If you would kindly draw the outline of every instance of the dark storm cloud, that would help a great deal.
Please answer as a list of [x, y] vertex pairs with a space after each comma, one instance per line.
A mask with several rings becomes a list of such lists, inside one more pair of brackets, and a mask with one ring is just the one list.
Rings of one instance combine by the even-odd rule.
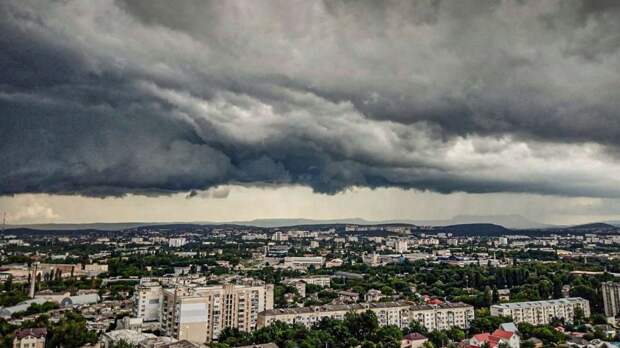
[[[229, 2], [109, 1], [93, 2], [67, 1], [11, 1], [0, 3], [0, 194], [40, 192], [102, 196], [130, 193], [157, 194], [186, 191], [191, 198], [203, 190], [227, 183], [308, 185], [318, 192], [333, 193], [351, 186], [418, 188], [442, 192], [531, 192], [562, 195], [620, 197], [618, 151], [620, 135], [620, 24], [617, 20], [620, 9], [614, 1], [421, 1]], [[228, 193], [214, 192], [213, 197], [225, 197]]]

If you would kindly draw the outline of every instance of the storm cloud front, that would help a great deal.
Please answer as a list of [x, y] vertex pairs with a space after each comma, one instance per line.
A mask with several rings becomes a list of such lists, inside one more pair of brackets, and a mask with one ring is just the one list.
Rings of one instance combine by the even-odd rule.
[[395, 187], [447, 193], [454, 192], [480, 193], [507, 192], [607, 198], [620, 198], [620, 4], [615, 1], [320, 1], [16, 1], [0, 3], [0, 196], [27, 193], [75, 194], [87, 196], [160, 195], [201, 190], [229, 184], [257, 186], [301, 185], [311, 187], [315, 192], [333, 194], [351, 187]]

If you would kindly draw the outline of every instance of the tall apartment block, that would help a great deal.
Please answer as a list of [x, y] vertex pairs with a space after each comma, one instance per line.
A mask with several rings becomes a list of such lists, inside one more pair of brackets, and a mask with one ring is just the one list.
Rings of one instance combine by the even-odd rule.
[[604, 307], [605, 315], [609, 317], [615, 317], [620, 311], [620, 283], [608, 282], [602, 283], [602, 294], [604, 302]]
[[144, 322], [160, 321], [163, 298], [163, 288], [158, 282], [150, 282], [142, 282], [136, 286], [133, 299], [133, 313], [135, 317], [142, 318]]
[[184, 339], [195, 342], [208, 342], [217, 338], [222, 330], [227, 327], [237, 328], [241, 331], [249, 332], [257, 328], [258, 313], [273, 309], [273, 285], [269, 284], [253, 285], [244, 285], [226, 284], [203, 287], [180, 287], [163, 289], [163, 297], [161, 316], [161, 329], [167, 335], [180, 340]]
[[589, 301], [578, 297], [539, 301], [522, 302], [498, 304], [491, 306], [490, 311], [492, 316], [504, 316], [511, 317], [515, 323], [527, 322], [533, 325], [542, 325], [549, 324], [553, 318], [557, 318], [564, 319], [569, 322], [573, 322], [575, 311], [578, 307], [582, 310], [585, 317], [590, 317], [590, 310]]

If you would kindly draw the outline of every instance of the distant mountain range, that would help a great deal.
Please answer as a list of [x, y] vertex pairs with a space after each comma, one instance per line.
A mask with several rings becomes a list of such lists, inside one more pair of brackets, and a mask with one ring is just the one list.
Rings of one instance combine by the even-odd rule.
[[609, 223], [589, 223], [591, 224], [586, 224], [567, 227], [567, 229], [576, 230], [582, 230], [586, 231], [591, 230], [597, 230], [616, 229], [616, 225], [611, 224]]
[[249, 221], [230, 222], [233, 224], [262, 227], [280, 227], [302, 225], [331, 224], [358, 224], [362, 225], [385, 224], [408, 224], [420, 226], [444, 226], [468, 224], [489, 224], [500, 225], [507, 228], [514, 229], [532, 229], [558, 227], [557, 226], [539, 223], [528, 219], [519, 215], [490, 215], [486, 216], [480, 215], [458, 215], [450, 219], [442, 220], [420, 220], [404, 219], [382, 220], [367, 220], [360, 218], [355, 218], [328, 220], [298, 219], [260, 219]]
[[372, 221], [359, 218], [331, 219], [327, 220], [313, 219], [293, 219], [289, 218], [275, 219], [258, 219], [246, 221], [216, 222], [136, 222], [112, 223], [41, 224], [13, 225], [7, 225], [7, 229], [14, 228], [26, 228], [38, 230], [87, 230], [85, 229], [115, 231], [144, 226], [180, 225], [235, 225], [261, 227], [265, 228], [310, 225], [348, 224], [369, 225], [394, 224], [408, 224], [420, 226], [443, 226], [447, 227], [459, 225], [494, 225], [498, 227], [509, 229], [529, 229], [568, 228], [585, 230], [590, 229], [612, 228], [616, 226], [620, 226], [620, 222], [604, 222], [573, 226], [562, 226], [545, 224], [533, 221], [519, 215], [458, 215], [450, 219], [442, 220], [421, 220], [401, 219]]

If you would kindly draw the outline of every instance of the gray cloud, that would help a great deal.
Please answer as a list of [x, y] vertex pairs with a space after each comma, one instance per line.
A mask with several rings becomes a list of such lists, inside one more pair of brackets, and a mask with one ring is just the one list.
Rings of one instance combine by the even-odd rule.
[[352, 186], [413, 188], [441, 192], [526, 192], [575, 196], [620, 197], [620, 165], [617, 159], [620, 131], [620, 39], [619, 8], [614, 1], [424, 1], [226, 2], [110, 1], [66, 2], [11, 1], [0, 3], [0, 116], [0, 195], [35, 192], [104, 196], [131, 193], [154, 195], [207, 189], [229, 183], [256, 185], [308, 185], [318, 192], [333, 193]]

